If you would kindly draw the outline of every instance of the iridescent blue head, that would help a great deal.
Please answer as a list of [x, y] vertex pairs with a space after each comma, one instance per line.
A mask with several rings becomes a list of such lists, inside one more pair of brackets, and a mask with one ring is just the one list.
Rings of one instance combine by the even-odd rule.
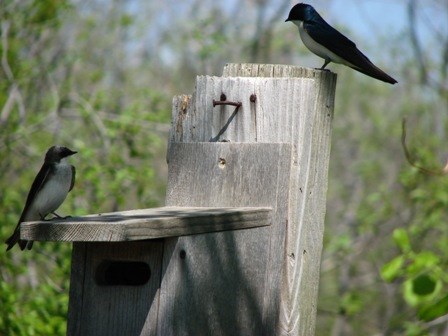
[[316, 12], [312, 6], [307, 4], [301, 3], [299, 3], [294, 6], [291, 10], [285, 22], [290, 21], [306, 21], [311, 19], [314, 14]]

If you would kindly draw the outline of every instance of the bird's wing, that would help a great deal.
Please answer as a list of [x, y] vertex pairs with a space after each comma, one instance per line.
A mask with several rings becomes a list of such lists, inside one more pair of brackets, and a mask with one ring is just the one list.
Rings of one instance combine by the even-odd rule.
[[373, 63], [357, 48], [355, 43], [324, 21], [314, 22], [316, 21], [305, 21], [303, 27], [312, 39], [343, 59], [357, 67], [362, 67], [367, 62], [371, 64]]
[[44, 163], [34, 180], [28, 194], [27, 199], [20, 218], [12, 235], [6, 241], [7, 246], [7, 251], [10, 250], [17, 242], [19, 245], [21, 250], [24, 250], [26, 248], [31, 249], [33, 242], [20, 239], [20, 230], [19, 232], [20, 225], [23, 221], [30, 206], [37, 194], [42, 188], [45, 184], [49, 177], [54, 174], [54, 170], [53, 166], [48, 164]]
[[72, 164], [71, 168], [72, 174], [71, 180], [71, 184], [69, 189], [69, 193], [73, 188], [75, 183], [76, 171], [75, 167]]
[[374, 78], [393, 84], [398, 83], [395, 79], [391, 77], [372, 63], [367, 56], [366, 56], [357, 48], [355, 43], [332, 27], [322, 19], [322, 21], [310, 21], [304, 22], [304, 28], [313, 40], [325, 47], [329, 50], [349, 63], [348, 65], [354, 69]]
[[44, 163], [34, 180], [30, 190], [28, 194], [25, 206], [22, 212], [21, 217], [19, 221], [19, 223], [22, 221], [26, 213], [26, 211], [29, 207], [39, 191], [40, 191], [48, 180], [48, 178], [54, 174], [54, 169], [52, 165], [45, 163]]

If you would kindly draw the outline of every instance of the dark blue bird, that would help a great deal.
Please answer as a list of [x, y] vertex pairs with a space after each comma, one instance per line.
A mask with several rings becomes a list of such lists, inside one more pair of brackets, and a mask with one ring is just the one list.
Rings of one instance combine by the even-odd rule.
[[20, 239], [20, 223], [27, 221], [31, 221], [44, 220], [47, 215], [51, 213], [59, 217], [55, 212], [65, 199], [67, 195], [72, 189], [74, 185], [76, 172], [74, 166], [70, 165], [66, 162], [66, 158], [77, 153], [77, 152], [61, 146], [53, 146], [46, 152], [45, 160], [32, 185], [30, 190], [21, 216], [13, 233], [6, 241], [7, 246], [7, 251], [13, 247], [17, 242], [22, 250], [26, 248], [31, 249], [33, 242]]
[[298, 27], [301, 39], [306, 47], [315, 54], [325, 59], [323, 66], [319, 69], [323, 69], [331, 62], [343, 64], [369, 76], [388, 83], [393, 84], [398, 83], [395, 79], [391, 77], [372, 63], [356, 46], [356, 44], [328, 24], [317, 12], [311, 5], [300, 3], [292, 8], [285, 22], [290, 21], [294, 23]]

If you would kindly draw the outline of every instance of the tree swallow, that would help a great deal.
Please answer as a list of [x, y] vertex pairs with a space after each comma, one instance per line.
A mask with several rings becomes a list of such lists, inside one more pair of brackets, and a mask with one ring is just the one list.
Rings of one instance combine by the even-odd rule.
[[291, 21], [298, 27], [301, 39], [306, 47], [312, 52], [325, 60], [324, 65], [319, 69], [323, 69], [331, 62], [343, 64], [369, 76], [388, 83], [395, 84], [397, 81], [378, 68], [356, 47], [356, 44], [328, 24], [317, 12], [311, 5], [300, 3], [292, 8], [286, 21]]
[[66, 163], [66, 158], [78, 152], [60, 146], [53, 146], [47, 150], [44, 163], [33, 182], [27, 198], [26, 203], [14, 232], [5, 242], [8, 246], [7, 251], [11, 249], [17, 242], [22, 250], [26, 248], [31, 249], [33, 241], [20, 240], [20, 224], [27, 221], [44, 220], [47, 215], [51, 213], [59, 217], [55, 212], [65, 199], [68, 193], [73, 188], [75, 180], [75, 167]]

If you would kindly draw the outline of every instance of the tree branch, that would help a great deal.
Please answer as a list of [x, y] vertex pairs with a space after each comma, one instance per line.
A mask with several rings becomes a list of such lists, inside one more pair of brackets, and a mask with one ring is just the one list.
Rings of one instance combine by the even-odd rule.
[[411, 42], [419, 68], [420, 74], [420, 80], [422, 84], [428, 84], [428, 76], [427, 69], [421, 47], [420, 42], [417, 35], [416, 11], [416, 0], [409, 0], [408, 5], [408, 15], [410, 36]]
[[416, 168], [420, 171], [427, 174], [437, 176], [442, 176], [448, 174], [448, 162], [443, 169], [439, 170], [434, 170], [428, 169], [416, 164], [416, 159], [412, 156], [407, 147], [406, 142], [406, 118], [403, 118], [402, 125], [402, 134], [401, 141], [406, 160], [407, 160], [410, 165]]

